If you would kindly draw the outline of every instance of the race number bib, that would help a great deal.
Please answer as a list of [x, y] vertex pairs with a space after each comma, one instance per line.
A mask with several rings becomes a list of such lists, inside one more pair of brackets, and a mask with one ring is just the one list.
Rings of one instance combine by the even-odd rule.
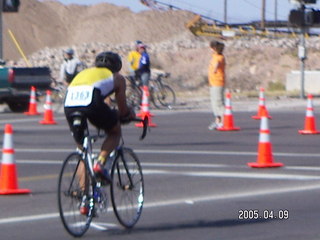
[[67, 95], [65, 101], [65, 106], [68, 107], [74, 107], [87, 106], [92, 102], [93, 92], [93, 87], [91, 86], [76, 86], [74, 87], [70, 87], [67, 92]]

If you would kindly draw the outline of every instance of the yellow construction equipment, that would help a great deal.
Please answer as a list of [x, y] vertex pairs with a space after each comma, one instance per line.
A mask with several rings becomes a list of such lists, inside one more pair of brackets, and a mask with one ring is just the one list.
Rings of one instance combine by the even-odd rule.
[[226, 24], [219, 24], [211, 23], [203, 19], [200, 15], [196, 15], [194, 18], [185, 25], [194, 35], [199, 36], [207, 36], [229, 38], [233, 38], [252, 37], [256, 36], [265, 37], [275, 38], [292, 37], [297, 37], [297, 33], [293, 30], [289, 31], [288, 29], [279, 30], [275, 28], [268, 28], [262, 29], [250, 24], [234, 24], [230, 25]]
[[[227, 24], [215, 19], [205, 16], [196, 13], [188, 10], [184, 10], [194, 14], [196, 16], [188, 22], [185, 26], [196, 36], [206, 36], [222, 38], [233, 38], [254, 37], [256, 36], [270, 38], [285, 38], [292, 37], [296, 38], [299, 34], [298, 33], [299, 30], [291, 27], [287, 21], [267, 21], [265, 24], [265, 28], [260, 27], [260, 22], [243, 23], [235, 24]], [[180, 8], [169, 4], [154, 0], [139, 0], [142, 4], [154, 10], [183, 10]], [[319, 35], [317, 34], [309, 34], [312, 35]]]

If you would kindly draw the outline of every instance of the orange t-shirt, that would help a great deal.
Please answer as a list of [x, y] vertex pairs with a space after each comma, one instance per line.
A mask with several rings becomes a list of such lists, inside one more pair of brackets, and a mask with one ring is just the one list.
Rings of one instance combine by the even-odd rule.
[[[214, 53], [210, 62], [208, 70], [208, 75], [209, 85], [212, 86], [224, 86], [225, 84], [225, 60], [224, 55]], [[215, 71], [216, 68], [216, 73]]]

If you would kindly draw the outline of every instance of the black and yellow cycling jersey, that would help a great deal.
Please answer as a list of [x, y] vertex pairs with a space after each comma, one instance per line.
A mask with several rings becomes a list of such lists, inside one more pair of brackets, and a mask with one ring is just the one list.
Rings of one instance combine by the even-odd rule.
[[84, 137], [84, 129], [86, 128], [86, 124], [77, 127], [73, 126], [73, 116], [74, 112], [80, 112], [97, 128], [106, 130], [111, 129], [118, 123], [118, 115], [116, 110], [110, 108], [104, 101], [105, 97], [114, 91], [114, 78], [112, 73], [109, 69], [93, 67], [84, 70], [77, 75], [69, 85], [65, 100], [64, 110], [70, 129], [75, 140], [78, 144], [82, 144]]
[[105, 97], [112, 93], [114, 89], [114, 80], [112, 72], [109, 69], [105, 68], [101, 68], [93, 67], [84, 70], [79, 73], [73, 80], [70, 84], [69, 87], [70, 88], [84, 86], [91, 86], [94, 88], [98, 89], [103, 97]]

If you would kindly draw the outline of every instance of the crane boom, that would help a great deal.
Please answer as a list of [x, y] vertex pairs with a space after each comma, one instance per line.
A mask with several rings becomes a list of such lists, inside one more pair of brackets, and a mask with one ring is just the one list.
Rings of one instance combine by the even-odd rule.
[[[263, 29], [261, 26], [261, 22], [255, 21], [248, 23], [244, 23], [226, 24], [225, 22], [187, 10], [181, 8], [170, 4], [155, 0], [139, 0], [142, 4], [154, 10], [166, 11], [169, 10], [182, 10], [187, 11], [194, 14], [196, 16], [188, 22], [185, 26], [196, 36], [207, 36], [228, 38], [241, 37], [251, 37], [256, 36], [273, 38], [292, 37], [297, 37], [297, 30], [290, 29], [290, 24], [286, 21], [265, 21]], [[311, 35], [319, 35], [317, 34], [308, 34]]]

